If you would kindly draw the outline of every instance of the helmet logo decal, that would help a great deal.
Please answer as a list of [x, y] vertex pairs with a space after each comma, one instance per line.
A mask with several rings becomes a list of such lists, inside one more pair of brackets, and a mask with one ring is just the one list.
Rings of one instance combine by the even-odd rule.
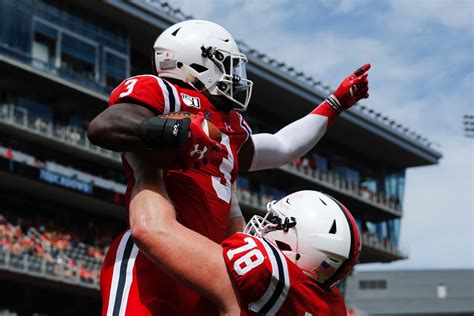
[[330, 265], [327, 261], [323, 260], [319, 266], [315, 269], [314, 270], [314, 274], [315, 272], [319, 279], [320, 277], [320, 282], [323, 282], [333, 275], [336, 271], [336, 269]]

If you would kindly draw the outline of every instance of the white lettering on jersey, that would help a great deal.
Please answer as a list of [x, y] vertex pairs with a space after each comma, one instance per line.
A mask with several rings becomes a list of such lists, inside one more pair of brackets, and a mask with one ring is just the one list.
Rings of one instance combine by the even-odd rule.
[[127, 89], [127, 90], [121, 93], [120, 93], [119, 97], [121, 98], [126, 96], [132, 93], [134, 87], [138, 80], [139, 79], [129, 79], [124, 83]]
[[224, 157], [219, 167], [219, 169], [222, 174], [224, 178], [225, 184], [221, 184], [221, 177], [211, 176], [212, 181], [212, 185], [218, 197], [223, 200], [227, 203], [229, 203], [231, 199], [231, 173], [234, 167], [234, 159], [231, 148], [229, 136], [222, 132], [220, 144], [224, 146], [228, 154], [228, 158]]
[[263, 253], [258, 249], [254, 249], [257, 245], [254, 239], [250, 237], [246, 237], [244, 240], [247, 244], [235, 249], [231, 249], [227, 251], [227, 256], [229, 260], [233, 258], [236, 254], [248, 251], [250, 251], [238, 259], [234, 263], [234, 270], [241, 276], [263, 263], [265, 259]]

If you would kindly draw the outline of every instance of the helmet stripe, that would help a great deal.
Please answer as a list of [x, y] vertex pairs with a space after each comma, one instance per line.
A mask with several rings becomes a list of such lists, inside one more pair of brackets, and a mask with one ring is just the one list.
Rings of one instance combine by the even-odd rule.
[[[324, 195], [328, 197], [334, 201], [338, 205], [345, 217], [349, 225], [350, 232], [351, 236], [351, 240], [349, 254], [349, 258], [343, 262], [333, 275], [324, 282], [323, 285], [329, 288], [336, 284], [336, 282], [343, 278], [347, 274], [358, 259], [359, 249], [355, 247], [357, 243], [356, 236], [354, 229], [357, 229], [357, 226], [354, 227], [356, 224], [352, 217], [352, 216], [345, 206], [331, 196], [321, 192]], [[360, 245], [360, 239], [359, 242]]]

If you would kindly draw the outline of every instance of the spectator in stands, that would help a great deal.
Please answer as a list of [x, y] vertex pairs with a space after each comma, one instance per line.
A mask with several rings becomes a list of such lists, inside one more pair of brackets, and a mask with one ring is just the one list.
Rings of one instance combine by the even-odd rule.
[[6, 158], [10, 160], [13, 160], [14, 158], [14, 153], [11, 145], [9, 145], [3, 155]]
[[[19, 256], [28, 255], [43, 260], [52, 267], [51, 272], [55, 275], [71, 279], [79, 275], [80, 279], [85, 282], [92, 283], [97, 282], [100, 274], [100, 264], [103, 260], [104, 254], [106, 250], [104, 246], [106, 240], [110, 241], [112, 237], [106, 234], [113, 234], [111, 229], [101, 227], [96, 229], [96, 239], [91, 235], [91, 243], [88, 247], [82, 242], [85, 234], [81, 237], [79, 232], [84, 230], [72, 228], [69, 230], [60, 229], [53, 221], [38, 217], [36, 218], [16, 218], [16, 225], [12, 224], [5, 215], [0, 214], [0, 250], [8, 252], [12, 255]], [[73, 247], [77, 247], [78, 260], [77, 261], [69, 255]], [[86, 250], [82, 253], [80, 249]]]

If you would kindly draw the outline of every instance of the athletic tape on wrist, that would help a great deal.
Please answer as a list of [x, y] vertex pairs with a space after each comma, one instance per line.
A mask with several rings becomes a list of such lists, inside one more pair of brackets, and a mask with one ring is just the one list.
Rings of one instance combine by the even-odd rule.
[[343, 110], [338, 100], [337, 99], [334, 95], [331, 95], [325, 100], [337, 114], [340, 114], [342, 111]]

